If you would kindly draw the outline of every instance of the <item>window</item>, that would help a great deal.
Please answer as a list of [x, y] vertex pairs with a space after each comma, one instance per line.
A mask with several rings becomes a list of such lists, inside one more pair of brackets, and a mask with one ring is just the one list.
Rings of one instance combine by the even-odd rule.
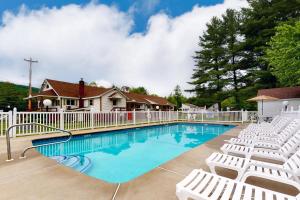
[[60, 101], [58, 100], [54, 100], [53, 102], [53, 106], [60, 106]]
[[93, 106], [93, 100], [89, 100], [89, 105], [92, 106]]
[[75, 100], [73, 99], [67, 99], [67, 105], [73, 105], [74, 107], [75, 103]]
[[113, 106], [116, 106], [117, 104], [117, 100], [115, 99], [113, 99]]

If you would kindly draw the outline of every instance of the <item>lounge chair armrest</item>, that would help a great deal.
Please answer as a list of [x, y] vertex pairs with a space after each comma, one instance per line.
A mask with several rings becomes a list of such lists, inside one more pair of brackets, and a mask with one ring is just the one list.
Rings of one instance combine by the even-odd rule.
[[288, 173], [297, 178], [297, 175], [291, 170], [286, 169], [282, 167], [282, 165], [275, 164], [271, 163], [267, 163], [266, 165], [266, 163], [256, 162], [251, 162], [249, 163], [248, 163], [245, 169], [245, 173], [251, 166], [263, 167], [275, 170], [278, 170]]
[[266, 151], [277, 153], [283, 156], [285, 155], [283, 154], [279, 151], [276, 149], [272, 149], [261, 147], [256, 147], [254, 148], [259, 150], [260, 149]]

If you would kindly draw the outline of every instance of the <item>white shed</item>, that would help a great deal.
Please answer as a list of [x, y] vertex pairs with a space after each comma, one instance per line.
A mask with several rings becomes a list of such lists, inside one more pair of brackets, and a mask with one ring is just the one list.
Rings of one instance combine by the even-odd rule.
[[[291, 110], [291, 109], [298, 110], [300, 105], [300, 86], [296, 86], [298, 87], [289, 87], [279, 88], [265, 89], [259, 90], [257, 96], [265, 95], [277, 98], [277, 100], [268, 101], [264, 101], [263, 104], [263, 117], [272, 117], [281, 113], [281, 111], [286, 109]], [[258, 112], [259, 116], [262, 116], [262, 102], [258, 100]], [[284, 105], [285, 100], [287, 104], [288, 105]]]

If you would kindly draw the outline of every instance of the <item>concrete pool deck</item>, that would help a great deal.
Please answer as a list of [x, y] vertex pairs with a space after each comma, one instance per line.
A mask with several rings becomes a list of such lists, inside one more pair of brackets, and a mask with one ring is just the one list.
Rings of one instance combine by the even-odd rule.
[[[11, 199], [44, 199], [73, 199], [84, 199], [111, 200], [115, 193], [115, 199], [120, 200], [133, 200], [137, 199], [150, 200], [177, 199], [175, 193], [175, 185], [191, 172], [192, 169], [199, 168], [210, 171], [205, 163], [205, 159], [213, 152], [220, 151], [220, 147], [224, 144], [224, 141], [236, 136], [246, 125], [239, 125], [214, 139], [191, 150], [137, 178], [126, 183], [121, 184], [116, 194], [117, 184], [111, 184], [80, 173], [67, 167], [60, 165], [55, 161], [43, 156], [34, 150], [28, 150], [26, 159], [20, 159], [18, 158], [23, 149], [31, 145], [31, 140], [41, 138], [57, 136], [61, 136], [61, 134], [53, 134], [21, 137], [12, 139], [12, 150], [14, 161], [6, 162], [6, 145], [4, 137], [0, 139], [0, 199], [10, 200]], [[264, 186], [268, 186], [267, 188], [294, 195], [298, 193], [296, 189], [276, 183], [252, 178], [247, 181], [253, 184]], [[233, 178], [236, 175], [230, 171], [220, 170], [218, 171], [225, 176]], [[91, 133], [91, 129], [87, 131], [77, 131], [75, 134]], [[116, 130], [116, 127], [107, 129], [101, 129], [101, 131], [112, 130]], [[92, 130], [98, 133], [99, 130]]]

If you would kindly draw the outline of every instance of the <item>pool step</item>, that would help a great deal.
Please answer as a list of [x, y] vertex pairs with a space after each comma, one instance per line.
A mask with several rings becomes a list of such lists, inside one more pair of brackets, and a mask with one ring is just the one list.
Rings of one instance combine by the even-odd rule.
[[91, 167], [92, 163], [90, 159], [91, 158], [89, 158], [85, 156], [81, 156], [80, 154], [79, 158], [80, 156], [80, 161], [76, 166], [74, 169], [83, 173], [87, 171]]
[[73, 155], [69, 156], [53, 156], [49, 158], [56, 160], [59, 163], [72, 168], [83, 173], [84, 172], [85, 172], [91, 167], [92, 163], [90, 159], [91, 158], [85, 157], [87, 156], [77, 155]]

